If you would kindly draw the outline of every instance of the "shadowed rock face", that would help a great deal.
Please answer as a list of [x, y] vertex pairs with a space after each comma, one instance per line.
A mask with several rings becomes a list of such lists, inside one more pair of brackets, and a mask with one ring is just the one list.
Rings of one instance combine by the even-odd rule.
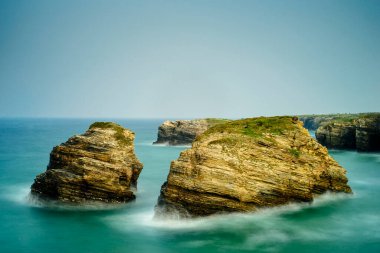
[[203, 216], [221, 212], [244, 212], [253, 211], [263, 207], [270, 207], [295, 202], [309, 202], [313, 200], [314, 196], [328, 191], [350, 193], [351, 189], [347, 184], [346, 172], [328, 153], [327, 149], [313, 139], [297, 118], [285, 117], [265, 117], [233, 121], [212, 127], [198, 137], [193, 143], [191, 148], [182, 152], [177, 160], [172, 162], [167, 180], [162, 187], [156, 210], [156, 216], [176, 215], [184, 217]]
[[329, 148], [353, 149], [357, 148], [356, 147], [356, 128], [354, 124], [350, 123], [346, 123], [332, 122], [318, 128], [316, 132], [316, 137], [319, 143]]
[[133, 191], [137, 184], [137, 180], [143, 167], [137, 158], [134, 152], [134, 133], [114, 123], [106, 122], [95, 122], [84, 134], [71, 137], [68, 141], [58, 146], [54, 147], [50, 155], [50, 161], [46, 171], [37, 176], [31, 187], [32, 193], [43, 198], [57, 200], [64, 202], [82, 202], [89, 201], [112, 202], [125, 202], [135, 198]]
[[344, 122], [334, 121], [326, 123], [319, 127], [316, 132], [316, 137], [319, 142], [323, 145], [330, 148], [347, 149], [356, 149], [360, 151], [373, 151], [380, 150], [380, 114], [372, 114], [366, 116], [360, 117], [352, 120], [348, 122]]
[[380, 115], [376, 116], [378, 117], [359, 118], [361, 119], [356, 120], [355, 124], [356, 128], [356, 146], [358, 150], [363, 151], [371, 151], [380, 150]]
[[157, 141], [152, 144], [183, 145], [189, 145], [193, 142], [196, 137], [211, 127], [218, 124], [227, 122], [229, 120], [219, 119], [198, 119], [194, 120], [186, 120], [170, 121], [166, 121], [158, 127], [158, 132]]

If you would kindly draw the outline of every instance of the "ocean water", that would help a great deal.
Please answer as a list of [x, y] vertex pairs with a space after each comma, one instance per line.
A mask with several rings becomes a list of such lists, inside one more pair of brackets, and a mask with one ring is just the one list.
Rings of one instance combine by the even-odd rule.
[[176, 159], [183, 147], [152, 146], [161, 120], [112, 120], [133, 130], [136, 134], [135, 146], [138, 157], [144, 164], [144, 168], [139, 178], [137, 200], [131, 203], [110, 208], [98, 206], [71, 208], [57, 206], [43, 207], [28, 198], [29, 188], [35, 176], [45, 170], [52, 147], [61, 143], [74, 134], [83, 133], [94, 120], [86, 119], [0, 119], [0, 252], [36, 253], [67, 252], [117, 253], [148, 252], [323, 252], [380, 252], [380, 153], [359, 153], [352, 151], [330, 151], [331, 155], [348, 171], [349, 183], [354, 191], [354, 195], [327, 194], [316, 200], [311, 204], [293, 204], [278, 208], [263, 210], [257, 213], [224, 215], [185, 221], [174, 221], [152, 220], [154, 208], [162, 184], [167, 177], [170, 161]]

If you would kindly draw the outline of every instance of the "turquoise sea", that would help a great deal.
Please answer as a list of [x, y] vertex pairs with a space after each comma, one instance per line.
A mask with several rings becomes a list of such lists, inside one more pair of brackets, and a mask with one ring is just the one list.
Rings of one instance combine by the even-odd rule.
[[161, 186], [167, 177], [170, 161], [177, 158], [179, 154], [185, 147], [171, 147], [150, 145], [156, 138], [158, 125], [164, 120], [111, 120], [133, 130], [136, 134], [135, 148], [137, 154], [144, 167], [139, 179], [137, 199], [132, 203], [108, 209], [103, 206], [84, 207], [72, 209], [65, 207], [43, 207], [28, 198], [29, 188], [35, 176], [46, 169], [51, 149], [73, 135], [83, 133], [94, 120], [88, 119], [0, 119], [0, 253], [17, 253], [86, 252], [96, 253], [189, 252], [345, 252], [380, 252], [380, 153], [359, 153], [352, 151], [330, 151], [331, 155], [348, 171], [349, 182], [354, 192], [353, 196], [327, 194], [310, 204], [295, 204], [250, 214], [237, 214], [217, 216], [187, 221], [168, 221], [152, 220], [153, 212]]

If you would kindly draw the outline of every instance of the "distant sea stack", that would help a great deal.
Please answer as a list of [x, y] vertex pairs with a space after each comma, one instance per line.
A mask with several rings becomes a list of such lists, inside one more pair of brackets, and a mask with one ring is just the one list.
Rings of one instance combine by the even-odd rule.
[[137, 180], [143, 167], [137, 158], [134, 152], [134, 133], [114, 123], [108, 122], [97, 122], [92, 124], [84, 134], [71, 137], [68, 141], [58, 146], [54, 147], [50, 155], [50, 161], [46, 171], [36, 177], [34, 182], [31, 187], [31, 192], [36, 195], [44, 199], [50, 199], [65, 202], [74, 202], [79, 203], [89, 201], [111, 202], [118, 203], [130, 201], [135, 198], [133, 191], [137, 184]]
[[330, 114], [326, 115], [303, 115], [299, 116], [299, 120], [303, 122], [304, 123], [304, 127], [310, 130], [312, 130], [314, 131], [318, 129], [318, 127], [325, 123], [327, 123], [332, 121], [338, 118], [347, 116], [344, 114]]
[[349, 118], [337, 119], [331, 121], [323, 124], [316, 130], [316, 138], [321, 144], [329, 148], [346, 149], [356, 149], [360, 151], [376, 151], [380, 150], [380, 113], [372, 113]]
[[205, 131], [209, 128], [215, 125], [227, 122], [229, 120], [223, 119], [208, 118], [206, 119], [184, 120], [170, 121], [166, 121], [158, 127], [158, 131], [157, 140], [152, 144], [184, 145], [189, 145], [193, 142], [196, 137]]
[[177, 160], [172, 162], [167, 180], [163, 185], [156, 209], [156, 217], [169, 216], [173, 215], [183, 217], [205, 216], [217, 213], [232, 212], [247, 212], [254, 211], [260, 208], [277, 206], [293, 202], [311, 202], [314, 197], [327, 191], [351, 193], [351, 189], [347, 183], [346, 171], [329, 155], [327, 149], [314, 140], [296, 117], [261, 117], [234, 121], [212, 127], [196, 138], [191, 148], [182, 152]]

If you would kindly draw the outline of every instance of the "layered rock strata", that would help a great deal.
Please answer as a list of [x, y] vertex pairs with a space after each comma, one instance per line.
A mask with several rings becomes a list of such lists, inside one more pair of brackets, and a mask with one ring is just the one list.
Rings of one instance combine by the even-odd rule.
[[45, 199], [49, 199], [58, 200], [64, 202], [84, 202], [89, 201], [112, 202], [126, 202], [135, 198], [134, 191], [137, 184], [137, 180], [143, 167], [137, 158], [134, 152], [134, 133], [114, 123], [108, 122], [96, 122], [90, 126], [84, 134], [71, 137], [68, 141], [58, 146], [54, 147], [50, 155], [50, 161], [45, 172], [37, 176], [31, 188], [32, 193]]
[[191, 148], [182, 152], [177, 160], [172, 162], [167, 180], [162, 187], [156, 210], [156, 217], [171, 215], [183, 217], [205, 216], [217, 213], [230, 212], [247, 212], [254, 211], [260, 208], [277, 206], [293, 202], [311, 202], [314, 197], [327, 191], [351, 193], [351, 190], [347, 183], [346, 171], [329, 155], [327, 149], [313, 139], [297, 118], [285, 117], [275, 117], [265, 118], [256, 118], [233, 121], [212, 127], [196, 138]]

